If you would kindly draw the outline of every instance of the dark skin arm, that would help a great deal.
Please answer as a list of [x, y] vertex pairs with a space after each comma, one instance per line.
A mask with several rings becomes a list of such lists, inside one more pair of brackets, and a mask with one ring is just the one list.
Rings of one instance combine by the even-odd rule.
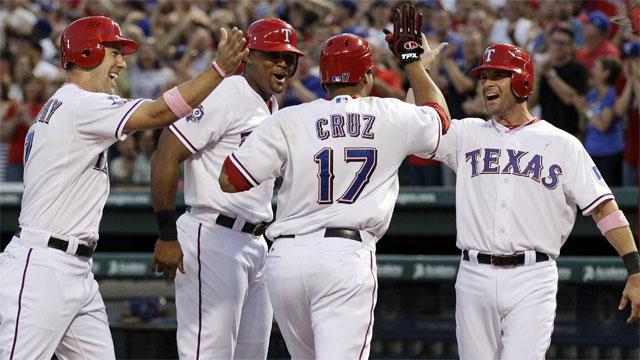
[[[152, 155], [151, 166], [151, 187], [153, 207], [155, 212], [166, 210], [175, 211], [175, 202], [179, 179], [179, 167], [181, 163], [192, 155], [192, 154], [169, 129], [164, 129], [160, 137], [157, 149]], [[178, 268], [184, 275], [183, 254], [179, 242], [175, 239], [158, 239], [155, 244], [153, 260], [151, 265], [152, 271], [163, 273], [167, 279], [174, 280]]]
[[[618, 309], [623, 310], [631, 301], [631, 313], [626, 322], [630, 324], [636, 322], [640, 316], [640, 273], [636, 273], [628, 277], [621, 299]], [[625, 226], [608, 231], [605, 236], [608, 241], [614, 248], [620, 256], [622, 256], [637, 251], [637, 248], [631, 230], [629, 226]], [[591, 215], [596, 223], [606, 216], [619, 209], [615, 200], [609, 200], [600, 204], [592, 211]]]

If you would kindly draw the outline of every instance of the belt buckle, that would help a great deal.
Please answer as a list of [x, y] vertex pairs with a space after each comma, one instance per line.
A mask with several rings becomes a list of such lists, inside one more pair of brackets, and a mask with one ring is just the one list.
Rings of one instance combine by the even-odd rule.
[[255, 226], [252, 232], [252, 235], [255, 236], [259, 236], [263, 235], [267, 227], [267, 223], [263, 222], [261, 222]]
[[490, 260], [491, 258], [491, 265], [502, 267], [506, 266], [510, 266], [514, 265], [512, 260], [512, 256], [508, 255], [496, 255], [492, 254]]

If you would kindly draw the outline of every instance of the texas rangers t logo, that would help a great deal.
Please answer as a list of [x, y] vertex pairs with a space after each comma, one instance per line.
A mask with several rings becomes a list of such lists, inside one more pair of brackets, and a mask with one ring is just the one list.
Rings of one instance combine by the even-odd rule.
[[291, 30], [289, 29], [280, 29], [282, 33], [283, 33], [285, 37], [284, 41], [285, 43], [289, 43], [290, 41]]
[[485, 54], [485, 62], [491, 62], [491, 57], [493, 53], [495, 53], [496, 50], [494, 49], [487, 49], [484, 54]]

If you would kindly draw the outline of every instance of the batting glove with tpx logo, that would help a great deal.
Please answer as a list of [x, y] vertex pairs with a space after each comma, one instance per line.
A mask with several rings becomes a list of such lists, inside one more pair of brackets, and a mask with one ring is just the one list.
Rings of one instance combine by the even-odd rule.
[[416, 61], [420, 61], [420, 56], [424, 51], [422, 44], [422, 38], [421, 29], [423, 16], [421, 12], [417, 11], [413, 5], [404, 4], [399, 8], [395, 9], [393, 15], [393, 22], [394, 28], [392, 33], [385, 29], [383, 30], [386, 35], [385, 38], [390, 49], [403, 65]]

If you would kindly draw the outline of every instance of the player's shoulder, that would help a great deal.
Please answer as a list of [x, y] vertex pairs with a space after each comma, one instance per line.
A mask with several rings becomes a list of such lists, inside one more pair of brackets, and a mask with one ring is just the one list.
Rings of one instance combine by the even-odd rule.
[[553, 138], [567, 143], [571, 145], [578, 145], [582, 146], [580, 140], [573, 135], [566, 131], [557, 127], [550, 123], [544, 120], [540, 120], [530, 129], [537, 132], [541, 135], [547, 138]]
[[451, 127], [463, 128], [486, 129], [492, 129], [493, 125], [491, 120], [486, 120], [481, 118], [473, 117], [467, 117], [469, 118], [455, 119], [451, 120]]
[[270, 117], [276, 119], [280, 119], [283, 121], [291, 120], [300, 119], [302, 113], [302, 117], [311, 117], [316, 116], [313, 114], [319, 114], [319, 116], [327, 112], [325, 107], [328, 101], [324, 99], [315, 99], [315, 100], [305, 103], [298, 104], [285, 107], [280, 109]]

